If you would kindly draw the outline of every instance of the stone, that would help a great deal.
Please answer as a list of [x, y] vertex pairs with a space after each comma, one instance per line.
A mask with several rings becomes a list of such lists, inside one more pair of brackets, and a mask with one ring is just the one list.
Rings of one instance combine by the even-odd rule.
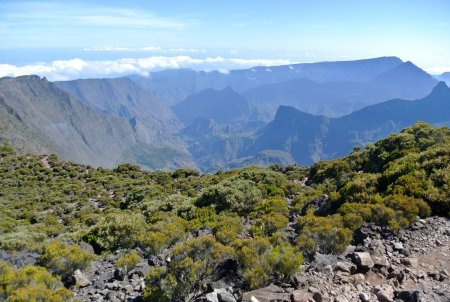
[[401, 262], [405, 265], [409, 267], [414, 268], [418, 266], [418, 259], [413, 257], [409, 257], [407, 258], [403, 258]]
[[91, 283], [87, 276], [82, 272], [78, 269], [74, 272], [74, 276], [77, 286], [78, 286], [82, 288], [83, 287], [89, 286]]
[[322, 294], [319, 292], [315, 292], [314, 294], [313, 292], [313, 297], [314, 301], [318, 302], [322, 302], [323, 298]]
[[370, 301], [370, 297], [369, 294], [365, 293], [361, 293], [360, 292], [359, 297], [362, 302], [368, 302]]
[[125, 286], [125, 290], [126, 290], [128, 294], [132, 294], [134, 291], [134, 287], [131, 285], [129, 284]]
[[205, 295], [207, 296], [205, 297], [207, 302], [219, 302], [218, 296], [216, 292], [212, 292]]
[[334, 270], [346, 272], [351, 273], [349, 274], [355, 273], [357, 268], [355, 264], [348, 262], [337, 262], [335, 265], [335, 266]]
[[219, 302], [236, 302], [236, 300], [234, 296], [229, 292], [226, 289], [222, 288], [220, 289], [214, 289], [214, 292], [218, 294], [217, 295]]
[[290, 293], [285, 293], [283, 289], [272, 284], [264, 288], [253, 290], [249, 292], [244, 293], [242, 297], [242, 302], [257, 302], [255, 301], [264, 302], [291, 302], [291, 298], [292, 294]]
[[337, 302], [349, 302], [349, 301], [346, 297], [342, 295], [338, 295], [335, 299], [334, 301]]
[[83, 241], [77, 243], [78, 247], [79, 246], [85, 251], [92, 254], [96, 253], [94, 251], [94, 250], [93, 246], [85, 242], [81, 242]]
[[394, 298], [394, 291], [393, 287], [387, 284], [383, 284], [383, 285], [375, 287], [373, 290], [373, 292], [376, 296], [380, 302], [392, 302]]
[[306, 302], [310, 300], [308, 299], [312, 298], [312, 296], [306, 289], [302, 289], [298, 290], [295, 290], [293, 293], [293, 302]]
[[399, 299], [404, 302], [420, 302], [420, 291], [406, 290], [404, 291], [398, 292], [396, 298]]
[[403, 250], [404, 248], [403, 244], [400, 242], [394, 242], [393, 245], [394, 250]]
[[371, 256], [375, 266], [379, 266], [377, 267], [384, 266], [388, 266], [389, 264], [389, 263], [384, 255], [380, 254], [376, 254]]
[[351, 278], [354, 284], [364, 284], [365, 282], [365, 276], [363, 274], [357, 273], [359, 274], [352, 275], [352, 277]]
[[138, 274], [139, 276], [144, 277], [147, 273], [149, 271], [150, 267], [147, 263], [143, 262], [141, 263], [140, 263], [132, 270], [128, 273], [129, 277], [130, 277], [134, 274]]
[[374, 263], [369, 253], [365, 252], [354, 252], [352, 257], [354, 262], [357, 266], [358, 269], [365, 271], [370, 270], [374, 265]]

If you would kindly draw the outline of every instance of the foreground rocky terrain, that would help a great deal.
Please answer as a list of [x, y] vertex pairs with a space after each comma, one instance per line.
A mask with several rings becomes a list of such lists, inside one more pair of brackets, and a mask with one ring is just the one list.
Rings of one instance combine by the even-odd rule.
[[[210, 293], [196, 299], [196, 301], [221, 302], [241, 301], [248, 302], [279, 302], [334, 301], [338, 302], [355, 301], [378, 301], [382, 302], [395, 301], [411, 302], [416, 301], [450, 301], [450, 220], [440, 217], [432, 217], [415, 222], [410, 228], [393, 233], [387, 229], [372, 225], [365, 225], [357, 235], [356, 246], [349, 246], [346, 253], [338, 256], [332, 255], [315, 254], [310, 262], [304, 264], [301, 272], [294, 276], [290, 283], [281, 284], [277, 282], [266, 287], [244, 293], [240, 287], [243, 283], [239, 279], [240, 273], [230, 260], [218, 269], [210, 285]], [[106, 259], [93, 261], [90, 267], [84, 272], [76, 272], [78, 287], [72, 288], [76, 296], [85, 301], [140, 301], [145, 287], [144, 277], [150, 266], [165, 265], [165, 261], [158, 257], [152, 257], [145, 262], [138, 264], [136, 268], [128, 272], [115, 268], [114, 262], [118, 255], [113, 255]]]

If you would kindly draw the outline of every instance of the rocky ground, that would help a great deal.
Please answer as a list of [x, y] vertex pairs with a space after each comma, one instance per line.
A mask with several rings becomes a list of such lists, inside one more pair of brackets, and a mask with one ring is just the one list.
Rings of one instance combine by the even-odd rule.
[[[254, 302], [277, 302], [328, 301], [332, 302], [361, 301], [399, 302], [450, 301], [450, 220], [440, 217], [431, 217], [414, 223], [410, 228], [395, 234], [386, 229], [371, 225], [363, 227], [356, 237], [356, 246], [350, 246], [345, 254], [338, 256], [316, 254], [313, 259], [302, 267], [302, 271], [286, 283], [274, 282], [267, 287], [247, 292], [242, 291], [241, 276], [236, 261], [228, 260], [218, 268], [209, 286], [209, 293], [197, 299], [203, 302], [231, 302], [235, 301]], [[150, 267], [165, 265], [164, 259], [152, 257], [129, 272], [116, 268], [114, 262], [120, 252], [105, 259], [93, 261], [90, 267], [83, 272], [75, 271], [77, 285], [71, 287], [75, 295], [83, 301], [141, 301], [145, 286], [144, 277]], [[34, 264], [40, 255], [33, 253], [19, 253], [11, 254], [0, 250], [0, 260], [6, 261], [18, 267], [28, 264]]]
[[355, 301], [378, 301], [382, 302], [397, 301], [414, 302], [435, 301], [450, 302], [450, 220], [434, 217], [416, 222], [411, 228], [402, 231], [397, 235], [378, 227], [368, 226], [362, 229], [358, 237], [359, 244], [355, 247], [350, 247], [346, 254], [338, 257], [334, 257], [327, 255], [317, 255], [312, 263], [304, 266], [304, 272], [295, 277], [295, 288], [288, 284], [275, 285], [245, 293], [242, 300], [247, 302], [286, 301], [300, 302], [305, 301], [334, 301], [338, 302]]

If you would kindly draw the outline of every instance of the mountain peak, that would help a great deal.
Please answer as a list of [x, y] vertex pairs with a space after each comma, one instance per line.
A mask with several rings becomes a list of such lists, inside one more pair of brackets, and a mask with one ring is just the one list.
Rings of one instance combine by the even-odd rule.
[[284, 105], [280, 105], [277, 111], [275, 116], [274, 121], [278, 121], [280, 122], [293, 119], [294, 118], [300, 118], [304, 119], [307, 118], [316, 117], [315, 115], [301, 111], [293, 107]]
[[444, 94], [448, 94], [450, 91], [449, 87], [448, 87], [444, 81], [440, 81], [433, 89], [430, 94], [429, 96], [439, 96]]

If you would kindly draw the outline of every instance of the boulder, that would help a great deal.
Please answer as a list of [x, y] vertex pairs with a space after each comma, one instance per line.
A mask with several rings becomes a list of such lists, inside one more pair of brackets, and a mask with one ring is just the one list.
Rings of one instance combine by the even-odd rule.
[[404, 291], [398, 292], [396, 298], [404, 302], [420, 302], [420, 291], [406, 290]]
[[370, 301], [370, 297], [369, 294], [365, 293], [361, 293], [360, 292], [359, 297], [362, 302], [368, 302]]
[[75, 271], [73, 276], [76, 282], [76, 285], [82, 288], [83, 287], [89, 286], [91, 283], [87, 276], [82, 272], [79, 269]]
[[307, 292], [309, 291], [305, 289], [301, 289], [299, 290], [295, 290], [293, 293], [293, 302], [308, 302], [312, 297], [311, 293]]
[[373, 261], [375, 266], [380, 267], [385, 266], [389, 266], [389, 262], [387, 260], [385, 256], [380, 253], [378, 254], [372, 255], [371, 257]]
[[393, 245], [394, 250], [398, 250], [399, 251], [404, 249], [404, 247], [402, 243], [400, 242], [394, 242]]
[[292, 293], [287, 293], [281, 288], [272, 284], [267, 287], [250, 291], [243, 294], [242, 302], [257, 302], [255, 301], [264, 302], [291, 302]]
[[219, 302], [218, 296], [216, 292], [213, 292], [206, 294], [205, 298], [206, 300], [206, 302]]
[[351, 274], [355, 273], [357, 269], [356, 265], [352, 263], [348, 262], [337, 262], [335, 265], [334, 270], [336, 271], [340, 271], [347, 272]]
[[357, 273], [359, 274], [353, 274], [355, 275], [351, 276], [351, 279], [350, 279], [355, 285], [358, 284], [364, 284], [365, 282], [365, 276], [363, 274]]
[[400, 261], [405, 265], [409, 267], [414, 268], [418, 266], [418, 259], [413, 257], [407, 257], [409, 258], [405, 258]]
[[346, 297], [342, 295], [338, 295], [335, 299], [334, 302], [349, 302], [349, 301]]
[[394, 290], [392, 286], [385, 284], [383, 284], [383, 285], [375, 287], [373, 290], [373, 292], [376, 296], [380, 302], [392, 302], [394, 298]]
[[217, 293], [219, 300], [219, 302], [236, 302], [236, 300], [234, 296], [230, 293], [226, 291], [222, 291]]
[[356, 252], [352, 254], [352, 259], [355, 264], [356, 264], [358, 269], [363, 271], [367, 271], [371, 269], [374, 265], [374, 263], [369, 253], [365, 252]]

